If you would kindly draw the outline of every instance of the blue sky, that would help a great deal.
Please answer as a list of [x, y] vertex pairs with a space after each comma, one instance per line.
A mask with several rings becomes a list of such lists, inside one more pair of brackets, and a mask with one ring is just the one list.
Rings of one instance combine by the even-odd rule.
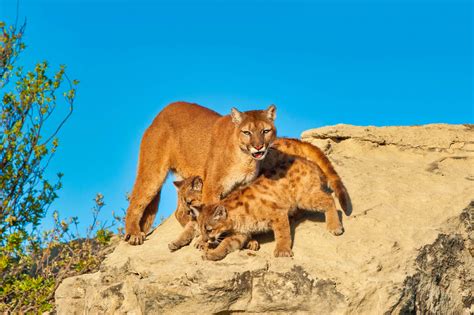
[[[265, 107], [272, 103], [277, 105], [277, 125], [280, 135], [297, 137], [306, 129], [340, 123], [360, 125], [408, 125], [443, 122], [448, 123], [473, 123], [473, 9], [471, 1], [448, 0], [442, 1], [407, 0], [377, 1], [178, 1], [55, 1], [21, 0], [20, 5], [20, 19], [27, 18], [26, 43], [28, 47], [19, 62], [30, 67], [35, 61], [48, 60], [53, 67], [66, 63], [69, 76], [81, 81], [73, 115], [60, 134], [60, 148], [49, 168], [51, 176], [59, 171], [65, 173], [60, 198], [51, 206], [65, 216], [77, 215], [83, 224], [90, 223], [89, 212], [95, 192], [105, 194], [104, 220], [109, 217], [108, 213], [128, 207], [124, 197], [133, 185], [141, 135], [157, 113], [168, 103], [178, 100], [197, 102], [226, 115], [233, 105], [243, 110]], [[168, 216], [175, 208], [175, 192], [168, 182], [162, 194], [159, 216]], [[14, 21], [16, 13], [16, 0], [1, 0], [0, 5], [0, 20]]]

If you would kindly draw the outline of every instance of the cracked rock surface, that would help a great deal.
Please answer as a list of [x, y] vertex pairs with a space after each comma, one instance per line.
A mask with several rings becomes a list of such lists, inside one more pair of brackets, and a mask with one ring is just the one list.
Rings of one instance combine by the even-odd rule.
[[220, 262], [202, 261], [200, 252], [191, 245], [171, 254], [166, 246], [182, 229], [173, 217], [169, 218], [150, 235], [144, 245], [134, 247], [122, 242], [104, 261], [99, 272], [65, 279], [55, 293], [58, 314], [109, 313], [151, 314], [270, 313], [274, 314], [309, 313], [317, 314], [444, 313], [468, 313], [473, 311], [472, 281], [473, 260], [472, 229], [474, 189], [474, 127], [467, 125], [434, 125], [407, 127], [364, 127], [338, 125], [305, 131], [301, 137], [325, 150], [349, 190], [353, 204], [352, 216], [343, 218], [345, 233], [338, 237], [328, 234], [321, 215], [305, 216], [294, 223], [294, 258], [275, 258], [271, 256], [275, 245], [272, 235], [260, 236], [261, 248], [257, 253], [246, 250], [233, 253]]

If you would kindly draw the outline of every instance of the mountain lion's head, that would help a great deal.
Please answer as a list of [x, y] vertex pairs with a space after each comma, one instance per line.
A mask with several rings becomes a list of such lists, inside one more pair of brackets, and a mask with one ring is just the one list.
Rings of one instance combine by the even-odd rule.
[[202, 205], [202, 192], [203, 182], [200, 176], [192, 176], [180, 181], [173, 182], [178, 191], [178, 210], [182, 212], [183, 214], [188, 215], [194, 220], [198, 214]]
[[256, 160], [263, 160], [269, 147], [276, 138], [276, 129], [274, 125], [274, 121], [276, 117], [276, 109], [275, 105], [271, 105], [265, 110], [255, 110], [243, 112], [238, 111], [236, 108], [232, 108], [231, 113], [232, 122], [236, 125], [236, 131], [238, 134], [239, 146], [242, 151], [250, 155]]
[[232, 227], [232, 222], [228, 215], [227, 209], [223, 205], [217, 204], [213, 204], [215, 205], [204, 206], [198, 217], [198, 221], [201, 232], [201, 236], [203, 241], [207, 242], [211, 245], [215, 246], [222, 241], [222, 239], [232, 233], [233, 225]]

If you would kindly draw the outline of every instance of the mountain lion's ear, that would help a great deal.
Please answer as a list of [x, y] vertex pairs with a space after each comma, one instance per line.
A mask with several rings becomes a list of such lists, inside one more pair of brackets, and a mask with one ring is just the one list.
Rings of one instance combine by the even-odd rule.
[[232, 122], [234, 122], [236, 124], [240, 124], [242, 122], [243, 116], [241, 112], [236, 109], [237, 108], [232, 107], [231, 112]]
[[272, 105], [269, 106], [266, 111], [267, 117], [269, 119], [272, 121], [274, 121], [276, 118], [276, 106], [272, 104]]
[[220, 205], [219, 205], [215, 208], [213, 218], [216, 220], [225, 220], [227, 217], [227, 210], [224, 206]]
[[173, 182], [174, 186], [178, 189], [184, 184], [184, 180], [180, 180], [182, 181], [175, 181]]
[[201, 178], [202, 177], [197, 176], [193, 178], [192, 185], [193, 190], [198, 191], [202, 191], [203, 186], [203, 182]]

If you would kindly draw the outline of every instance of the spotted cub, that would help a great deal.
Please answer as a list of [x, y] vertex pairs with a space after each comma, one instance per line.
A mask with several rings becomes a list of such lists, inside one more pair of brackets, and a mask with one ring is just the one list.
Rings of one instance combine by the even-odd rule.
[[289, 217], [297, 208], [315, 211], [320, 210], [324, 211], [327, 228], [333, 235], [339, 235], [343, 233], [343, 228], [336, 209], [335, 203], [327, 186], [326, 178], [319, 167], [315, 164], [303, 158], [287, 155], [277, 150], [271, 150], [268, 161], [272, 161], [273, 165], [266, 165], [261, 176], [249, 185], [239, 190], [234, 191], [225, 198], [217, 203], [204, 206], [198, 216], [198, 223], [204, 241], [211, 243], [219, 243], [215, 249], [208, 248], [203, 257], [209, 260], [218, 260], [222, 259], [231, 252], [242, 248], [250, 238], [254, 234], [273, 230], [276, 242], [274, 253], [275, 257], [288, 257], [293, 256]]
[[193, 176], [180, 181], [174, 181], [173, 183], [177, 190], [178, 194], [177, 208], [175, 212], [175, 217], [184, 229], [177, 239], [176, 239], [168, 245], [170, 251], [174, 251], [191, 243], [194, 238], [199, 235], [197, 225], [196, 218], [194, 214], [202, 205], [201, 201], [202, 197], [202, 192], [203, 182], [201, 178], [196, 176]]
[[[177, 190], [178, 194], [177, 208], [175, 212], [175, 216], [178, 221], [184, 228], [180, 235], [167, 246], [172, 252], [190, 244], [194, 238], [200, 236], [199, 230], [196, 219], [196, 215], [200, 210], [202, 206], [202, 192], [203, 182], [201, 178], [197, 176], [193, 176], [180, 181], [173, 182]], [[245, 244], [245, 248], [255, 251], [259, 249], [259, 243], [255, 240], [250, 240]], [[199, 238], [195, 244], [197, 248], [201, 249], [208, 246]]]

